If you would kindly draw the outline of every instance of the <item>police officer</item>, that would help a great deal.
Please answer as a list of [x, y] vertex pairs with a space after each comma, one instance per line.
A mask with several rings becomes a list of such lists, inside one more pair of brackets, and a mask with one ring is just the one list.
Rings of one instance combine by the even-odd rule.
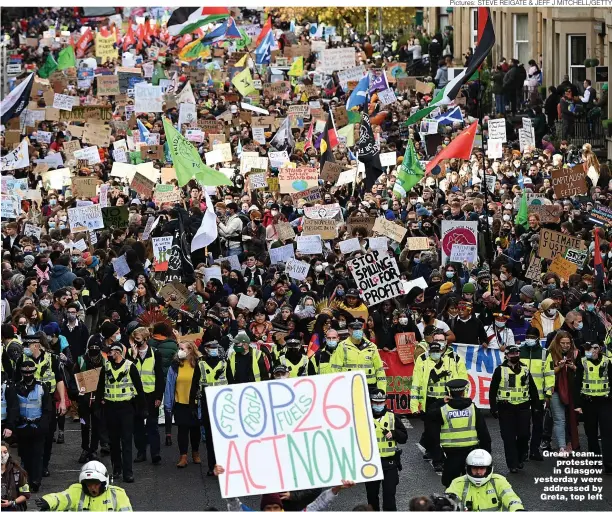
[[19, 406], [19, 418], [17, 422], [18, 452], [24, 467], [28, 474], [30, 487], [33, 492], [38, 492], [43, 474], [43, 458], [45, 442], [49, 427], [52, 410], [52, 402], [48, 384], [44, 384], [35, 378], [37, 368], [35, 362], [29, 359], [24, 359], [19, 363], [20, 379], [15, 385], [15, 390]]
[[[97, 451], [99, 443], [103, 439], [107, 441], [107, 434], [105, 426], [103, 424], [100, 407], [96, 410], [94, 406], [95, 400], [95, 392], [80, 392], [77, 401], [81, 432], [81, 444], [82, 452], [78, 460], [81, 464], [98, 458]], [[102, 367], [104, 360], [101, 354], [101, 346], [100, 341], [94, 339], [88, 344], [87, 351], [84, 355], [78, 357], [74, 374], [97, 369]]]
[[[400, 461], [401, 451], [397, 447], [397, 443], [404, 444], [407, 440], [407, 431], [400, 418], [391, 411], [386, 410], [386, 392], [380, 389], [370, 391], [370, 397], [376, 435], [384, 477], [382, 481], [383, 510], [397, 510], [395, 495], [399, 479]], [[379, 491], [381, 480], [365, 483], [368, 503], [375, 510], [380, 510]]]
[[[427, 460], [432, 459], [434, 453], [441, 453], [438, 448], [434, 449], [431, 437], [432, 429], [432, 417], [426, 413], [436, 404], [441, 408], [446, 392], [446, 385], [448, 381], [459, 378], [467, 380], [467, 370], [463, 361], [451, 348], [447, 349], [445, 333], [441, 330], [437, 330], [433, 335], [428, 352], [423, 353], [416, 359], [413, 372], [410, 405], [411, 413], [416, 416], [422, 414], [424, 421], [424, 429], [420, 442], [421, 446], [426, 450], [423, 458]], [[442, 460], [433, 460], [434, 469], [439, 472], [443, 470]]]
[[203, 354], [194, 370], [193, 378], [190, 393], [190, 405], [193, 411], [199, 407], [199, 416], [205, 431], [205, 439], [207, 451], [208, 467], [208, 476], [212, 476], [216, 460], [213, 443], [211, 423], [207, 405], [205, 389], [210, 386], [218, 386], [227, 384], [227, 379], [226, 375], [227, 363], [222, 356], [220, 344], [217, 340], [212, 340], [203, 344]]
[[78, 483], [73, 484], [63, 492], [47, 494], [35, 501], [41, 511], [56, 510], [67, 511], [98, 510], [128, 512], [133, 510], [129, 499], [124, 489], [113, 485], [109, 485], [109, 479], [106, 467], [100, 461], [91, 461], [82, 466]]
[[506, 462], [511, 472], [516, 473], [518, 469], [523, 469], [524, 463], [528, 457], [530, 430], [531, 409], [536, 409], [540, 406], [538, 391], [527, 366], [520, 362], [520, 348], [514, 344], [505, 349], [506, 360], [496, 368], [493, 374], [489, 394], [491, 415], [495, 418], [499, 418], [500, 426], [500, 432], [504, 445]]
[[7, 376], [12, 378], [16, 367], [22, 357], [23, 351], [22, 345], [15, 333], [13, 326], [9, 324], [3, 324], [1, 327], [1, 349], [2, 369], [7, 375]]
[[469, 383], [466, 379], [454, 379], [446, 383], [449, 396], [444, 399], [444, 404], [440, 407], [432, 420], [434, 424], [432, 440], [433, 460], [442, 460], [442, 454], [435, 453], [440, 445], [445, 454], [442, 483], [445, 487], [449, 486], [453, 479], [463, 474], [467, 455], [476, 448], [480, 447], [491, 452], [491, 438], [483, 414], [475, 405], [470, 398], [465, 396]]
[[476, 449], [469, 453], [465, 462], [466, 474], [455, 478], [446, 490], [446, 494], [453, 494], [459, 497], [464, 510], [508, 511], [513, 512], [525, 510], [520, 498], [514, 491], [509, 483], [503, 476], [493, 473], [493, 464], [491, 454], [483, 449]]
[[334, 329], [330, 329], [325, 333], [324, 346], [310, 359], [315, 368], [316, 373], [321, 374], [325, 374], [332, 373], [332, 370], [330, 362], [339, 342], [339, 333]]
[[540, 445], [543, 437], [545, 400], [551, 396], [554, 385], [554, 369], [546, 365], [547, 359], [547, 351], [543, 348], [539, 341], [539, 333], [538, 329], [534, 327], [530, 327], [527, 331], [525, 339], [520, 346], [520, 361], [527, 366], [536, 386], [538, 393], [538, 407], [532, 410], [532, 426], [530, 442], [529, 457], [531, 460], [542, 461], [543, 457], [540, 451]]
[[272, 374], [272, 378], [275, 380], [285, 379], [290, 377], [290, 373], [288, 368], [284, 365], [280, 364], [278, 364], [273, 367]]
[[249, 382], [258, 382], [264, 380], [269, 380], [269, 370], [266, 364], [267, 359], [260, 350], [251, 347], [248, 335], [243, 331], [237, 333], [233, 340], [232, 351], [229, 357], [226, 371], [226, 375], [228, 384], [233, 384]]
[[278, 363], [285, 366], [289, 369], [290, 377], [299, 377], [306, 376], [314, 371], [312, 364], [309, 372], [309, 359], [306, 355], [300, 337], [294, 333], [290, 333], [285, 337], [286, 349], [285, 354], [281, 354], [278, 359]]
[[[592, 342], [583, 344], [584, 356], [576, 367], [574, 398], [575, 411], [583, 415], [584, 427], [588, 442], [588, 451], [601, 455], [605, 473], [612, 473], [612, 431], [610, 425], [612, 425], [612, 372], [610, 368], [611, 361], [604, 353], [604, 347], [598, 342]], [[598, 431], [601, 438], [601, 449], [598, 438]]]
[[145, 405], [143, 385], [136, 365], [125, 359], [123, 355], [125, 347], [116, 341], [110, 348], [108, 358], [102, 366], [96, 392], [96, 406], [103, 404], [109, 434], [113, 472], [113, 478], [119, 478], [123, 469], [123, 481], [127, 483], [134, 482], [132, 466], [132, 441], [134, 429], [134, 422], [135, 406], [145, 418], [148, 412]]
[[[23, 359], [28, 359], [33, 361], [36, 367], [35, 374], [35, 379], [47, 385], [52, 402], [52, 412], [45, 442], [43, 461], [43, 476], [50, 476], [50, 472], [48, 468], [51, 456], [53, 443], [53, 438], [57, 424], [56, 410], [61, 415], [65, 415], [66, 411], [65, 396], [66, 398], [65, 385], [63, 379], [63, 373], [60, 369], [59, 364], [59, 359], [56, 355], [41, 348], [39, 333], [34, 335], [26, 336], [22, 337], [22, 343], [24, 347]], [[55, 393], [56, 389], [59, 400], [55, 399]]]
[[330, 360], [331, 373], [358, 370], [363, 370], [366, 374], [368, 386], [370, 390], [379, 389], [386, 393], [387, 385], [387, 379], [379, 353], [375, 344], [363, 337], [363, 322], [360, 320], [355, 320], [349, 324], [348, 329], [349, 337], [345, 340], [339, 343]]
[[135, 346], [132, 350], [129, 359], [136, 367], [139, 373], [143, 388], [147, 415], [136, 414], [134, 421], [134, 443], [137, 449], [137, 455], [133, 462], [138, 463], [146, 461], [146, 448], [148, 442], [153, 465], [161, 463], [160, 448], [160, 439], [158, 427], [159, 409], [165, 388], [165, 382], [161, 354], [147, 343], [149, 335], [149, 330], [143, 326], [134, 330], [131, 335]]

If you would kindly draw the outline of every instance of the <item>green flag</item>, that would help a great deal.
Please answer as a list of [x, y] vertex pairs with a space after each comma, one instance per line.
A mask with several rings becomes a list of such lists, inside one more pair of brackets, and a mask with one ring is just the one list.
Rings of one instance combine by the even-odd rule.
[[166, 78], [166, 76], [163, 69], [161, 65], [155, 65], [155, 69], [152, 76], [152, 83], [154, 86], [158, 86], [159, 84], [160, 79], [162, 79]]
[[219, 186], [226, 185], [233, 186], [232, 182], [222, 173], [204, 164], [196, 148], [176, 130], [172, 124], [164, 117], [163, 122], [165, 132], [177, 177], [178, 182], [181, 187], [188, 183], [194, 176], [202, 184], [206, 186]]
[[57, 63], [53, 57], [53, 56], [50, 52], [43, 66], [37, 71], [40, 77], [45, 79], [49, 77], [53, 72], [57, 70]]
[[424, 172], [419, 162], [413, 143], [411, 138], [408, 143], [402, 163], [399, 169], [393, 192], [396, 197], [405, 197], [406, 193], [410, 191], [424, 176]]
[[76, 67], [76, 59], [73, 47], [70, 45], [60, 51], [58, 55], [57, 66], [59, 70], [68, 69], [66, 68]]
[[527, 195], [523, 189], [519, 210], [515, 220], [515, 225], [520, 225], [528, 229], [528, 212]]

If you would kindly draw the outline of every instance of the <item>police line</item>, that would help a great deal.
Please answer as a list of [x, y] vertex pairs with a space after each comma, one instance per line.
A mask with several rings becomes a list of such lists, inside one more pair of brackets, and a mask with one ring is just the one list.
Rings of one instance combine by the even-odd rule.
[[[504, 361], [504, 354], [498, 349], [484, 349], [477, 345], [453, 344], [453, 349], [465, 362], [470, 383], [470, 397], [478, 407], [488, 409], [489, 405], [489, 388], [493, 373], [496, 367]], [[410, 414], [410, 390], [414, 363], [404, 364], [400, 361], [397, 351], [390, 352], [379, 351], [387, 377], [388, 407], [398, 414]]]

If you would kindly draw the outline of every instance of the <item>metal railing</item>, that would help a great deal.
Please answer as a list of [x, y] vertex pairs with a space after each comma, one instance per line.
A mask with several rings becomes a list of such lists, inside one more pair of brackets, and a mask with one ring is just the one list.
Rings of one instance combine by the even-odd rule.
[[[592, 120], [584, 118], [579, 118], [574, 121], [573, 135], [568, 137], [568, 142], [579, 147], [588, 142], [594, 148], [604, 148], [606, 145], [606, 137], [602, 123], [600, 118], [596, 118]], [[564, 139], [563, 134], [562, 121], [559, 120], [555, 122], [555, 128], [556, 138], [560, 140]]]

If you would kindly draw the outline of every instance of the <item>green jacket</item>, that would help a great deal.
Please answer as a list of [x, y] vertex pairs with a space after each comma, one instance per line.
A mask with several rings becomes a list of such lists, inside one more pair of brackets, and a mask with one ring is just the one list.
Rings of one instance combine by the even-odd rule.
[[162, 359], [162, 367], [165, 380], [167, 377], [168, 370], [178, 350], [178, 342], [171, 338], [161, 340], [157, 340], [151, 337], [148, 341], [148, 345], [158, 351]]

